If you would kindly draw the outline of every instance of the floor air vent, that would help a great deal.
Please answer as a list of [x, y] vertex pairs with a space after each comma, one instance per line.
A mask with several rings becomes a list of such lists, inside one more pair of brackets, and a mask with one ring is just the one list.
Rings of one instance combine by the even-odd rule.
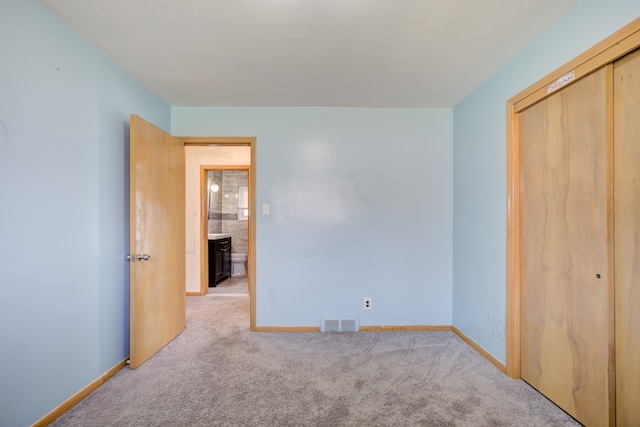
[[355, 332], [359, 331], [359, 323], [358, 316], [321, 316], [321, 332]]

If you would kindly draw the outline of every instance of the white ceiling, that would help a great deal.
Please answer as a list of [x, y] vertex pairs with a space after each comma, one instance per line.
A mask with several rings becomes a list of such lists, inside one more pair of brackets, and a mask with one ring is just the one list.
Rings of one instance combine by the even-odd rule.
[[367, 107], [452, 107], [477, 88], [519, 51], [530, 43], [557, 19], [577, 4], [580, 0], [40, 0], [49, 8], [74, 27], [132, 75], [172, 106], [344, 106]]

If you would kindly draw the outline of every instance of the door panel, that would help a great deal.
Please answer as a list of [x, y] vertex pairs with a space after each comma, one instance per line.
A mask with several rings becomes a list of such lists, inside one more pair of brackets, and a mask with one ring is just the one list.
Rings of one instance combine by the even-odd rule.
[[619, 426], [640, 426], [640, 227], [640, 54], [638, 50], [614, 63], [614, 112], [615, 170], [614, 174], [615, 202], [614, 208], [615, 228], [615, 272], [616, 294], [615, 298], [616, 350], [616, 418]]
[[136, 261], [130, 264], [130, 368], [135, 369], [176, 336], [184, 329], [186, 317], [185, 284], [185, 171], [183, 142], [137, 116], [131, 115], [130, 131], [130, 251], [135, 254], [150, 254], [149, 261]]
[[521, 224], [521, 377], [585, 425], [603, 426], [609, 423], [611, 389], [609, 380], [612, 319], [610, 291], [613, 278], [609, 275], [608, 189], [607, 71], [601, 69], [527, 109], [520, 114]]

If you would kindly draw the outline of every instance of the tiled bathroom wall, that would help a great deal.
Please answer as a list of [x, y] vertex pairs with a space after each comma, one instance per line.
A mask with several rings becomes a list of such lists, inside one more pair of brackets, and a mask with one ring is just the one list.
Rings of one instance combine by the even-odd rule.
[[[208, 233], [222, 233], [222, 193], [221, 188], [222, 176], [223, 171], [208, 171], [208, 182], [207, 186], [209, 207], [208, 212]], [[211, 192], [211, 186], [215, 183], [220, 186], [220, 190], [217, 192]]]
[[214, 193], [208, 190], [209, 194], [210, 206], [208, 218], [209, 233], [227, 233], [232, 235], [232, 252], [248, 253], [248, 220], [238, 220], [239, 200], [239, 186], [248, 186], [248, 173], [245, 169], [244, 171], [209, 171], [208, 178], [208, 189], [214, 182], [221, 187], [218, 192]]

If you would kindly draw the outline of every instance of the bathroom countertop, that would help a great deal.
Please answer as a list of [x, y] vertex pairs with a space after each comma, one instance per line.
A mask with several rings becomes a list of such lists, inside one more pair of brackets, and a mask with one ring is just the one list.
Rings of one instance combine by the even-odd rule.
[[216, 240], [231, 237], [231, 234], [225, 233], [211, 233], [209, 234], [208, 235], [208, 240]]

